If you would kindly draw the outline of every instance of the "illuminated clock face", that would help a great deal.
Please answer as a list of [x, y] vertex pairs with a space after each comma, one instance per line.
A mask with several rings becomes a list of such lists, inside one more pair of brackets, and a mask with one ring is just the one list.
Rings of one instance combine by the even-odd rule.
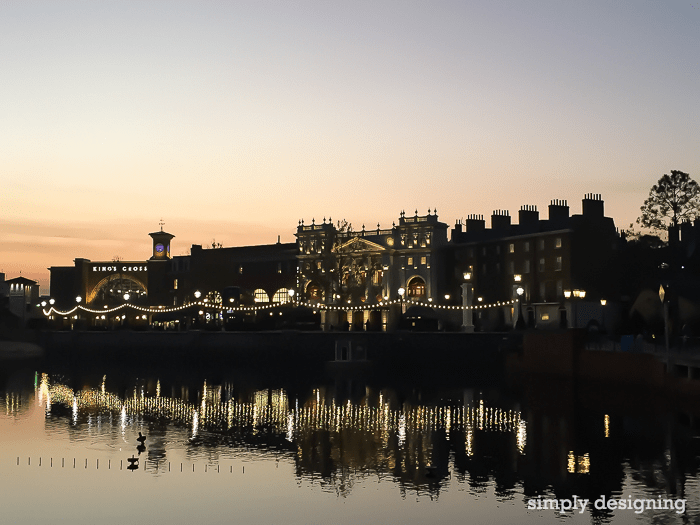
[[155, 247], [155, 249], [158, 254], [162, 254], [164, 251], [164, 246], [161, 244], [157, 244]]

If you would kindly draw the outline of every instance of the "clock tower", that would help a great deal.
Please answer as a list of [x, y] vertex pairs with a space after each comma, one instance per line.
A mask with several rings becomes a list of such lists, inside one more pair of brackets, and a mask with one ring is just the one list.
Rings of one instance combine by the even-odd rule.
[[152, 257], [148, 260], [155, 261], [163, 261], [171, 259], [170, 246], [170, 242], [174, 235], [163, 231], [163, 226], [164, 224], [161, 220], [160, 225], [160, 231], [148, 234], [153, 238], [153, 252]]

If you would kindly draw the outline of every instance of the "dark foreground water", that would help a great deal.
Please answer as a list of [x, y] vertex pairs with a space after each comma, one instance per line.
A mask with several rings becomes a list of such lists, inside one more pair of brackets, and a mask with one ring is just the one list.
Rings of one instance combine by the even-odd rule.
[[[211, 379], [174, 374], [141, 376], [107, 370], [89, 373], [63, 368], [59, 371], [4, 366], [0, 387], [0, 500], [3, 523], [258, 523], [262, 524], [315, 523], [695, 523], [700, 521], [700, 485], [697, 471], [700, 439], [693, 402], [670, 402], [650, 393], [534, 378], [517, 385], [401, 384], [369, 384], [358, 374], [342, 372], [326, 379], [267, 383], [264, 376], [216, 370]], [[139, 432], [146, 436], [145, 447], [137, 448]]]

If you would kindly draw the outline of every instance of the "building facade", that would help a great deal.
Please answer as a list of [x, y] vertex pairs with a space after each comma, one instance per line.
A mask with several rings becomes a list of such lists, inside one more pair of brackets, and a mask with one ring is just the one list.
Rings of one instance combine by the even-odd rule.
[[457, 220], [448, 237], [448, 225], [439, 221], [436, 210], [423, 215], [401, 213], [390, 229], [354, 230], [346, 223], [327, 221], [298, 224], [295, 242], [256, 246], [230, 247], [192, 245], [189, 256], [170, 256], [170, 243], [175, 236], [162, 230], [150, 234], [154, 246], [149, 260], [95, 262], [77, 258], [73, 267], [51, 267], [51, 294], [58, 309], [68, 309], [82, 301], [85, 306], [108, 309], [127, 300], [135, 304], [172, 309], [204, 299], [232, 315], [244, 307], [270, 307], [294, 301], [319, 311], [322, 329], [391, 330], [415, 307], [423, 308], [421, 316], [434, 316], [439, 327], [451, 330], [465, 329], [498, 330], [512, 328], [519, 317], [536, 327], [577, 326], [600, 315], [600, 301], [615, 301], [617, 293], [619, 236], [612, 219], [604, 216], [603, 202], [599, 195], [589, 194], [583, 198], [581, 214], [571, 215], [567, 201], [551, 200], [547, 219], [541, 219], [535, 206], [525, 205], [518, 211], [518, 224], [512, 224], [509, 211], [497, 210], [491, 215], [490, 228], [480, 214]]

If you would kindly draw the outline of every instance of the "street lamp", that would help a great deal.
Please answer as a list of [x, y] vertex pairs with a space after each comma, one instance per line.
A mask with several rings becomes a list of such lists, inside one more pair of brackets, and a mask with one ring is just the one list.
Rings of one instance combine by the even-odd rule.
[[524, 329], [525, 323], [523, 319], [522, 310], [522, 297], [524, 293], [524, 288], [520, 286], [516, 289], [516, 293], [518, 297], [518, 318], [516, 322], [515, 328], [519, 330]]
[[404, 305], [403, 301], [405, 292], [405, 290], [402, 286], [398, 289], [398, 293], [400, 297], [401, 305], [401, 309], [402, 315], [404, 312]]
[[197, 300], [198, 299], [201, 297], [201, 292], [198, 290], [194, 292], [194, 296]]
[[472, 275], [470, 270], [463, 273], [464, 282], [461, 285], [462, 309], [463, 316], [462, 323], [462, 330], [469, 333], [474, 332], [473, 317], [472, 307], [473, 289], [471, 282]]
[[123, 297], [125, 301], [128, 301], [130, 297], [130, 294], [129, 293], [125, 293]]
[[78, 295], [75, 299], [77, 303], [80, 303], [82, 301], [82, 297]]

